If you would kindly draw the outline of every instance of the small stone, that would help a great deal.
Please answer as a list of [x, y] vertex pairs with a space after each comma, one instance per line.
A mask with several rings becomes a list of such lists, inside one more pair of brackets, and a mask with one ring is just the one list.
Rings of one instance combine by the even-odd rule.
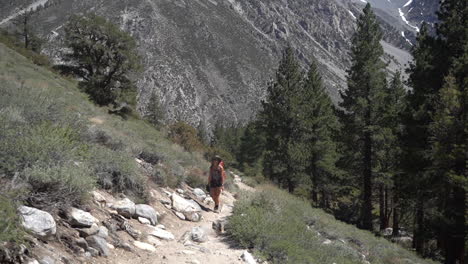
[[205, 192], [201, 189], [200, 188], [196, 188], [193, 190], [193, 194], [199, 198], [204, 199], [206, 196]]
[[321, 244], [328, 245], [332, 243], [332, 241], [328, 239], [327, 239]]
[[188, 213], [184, 213], [184, 215], [185, 219], [193, 222], [197, 222], [201, 221], [201, 215], [199, 213], [193, 212], [186, 212]]
[[167, 231], [163, 230], [159, 228], [154, 228], [150, 235], [166, 240], [174, 240], [175, 238], [173, 234]]
[[92, 191], [91, 193], [93, 197], [94, 201], [98, 202], [99, 204], [104, 203], [106, 203], [106, 198], [100, 193], [96, 191]]
[[150, 220], [147, 219], [142, 217], [138, 217], [138, 220], [140, 223], [149, 225], [151, 224]]
[[177, 193], [182, 194], [184, 194], [185, 191], [179, 188], [180, 189], [176, 189]]
[[89, 246], [98, 250], [101, 255], [106, 257], [110, 255], [109, 249], [107, 245], [107, 241], [101, 237], [94, 235], [86, 238], [86, 242], [87, 241]]
[[188, 250], [182, 250], [182, 252], [181, 250], [182, 254], [187, 255], [192, 255], [196, 254], [196, 252]]
[[99, 251], [97, 249], [90, 247], [89, 246], [88, 251], [91, 255], [93, 257], [98, 257], [99, 255]]
[[81, 238], [77, 238], [75, 241], [76, 245], [85, 250], [88, 248], [88, 244], [86, 240], [84, 238], [80, 237]]
[[147, 237], [146, 241], [150, 244], [157, 247], [160, 246], [164, 245], [163, 244], [160, 240], [152, 236], [147, 236]]
[[256, 264], [256, 262], [252, 255], [247, 251], [244, 251], [241, 257], [244, 261], [245, 262], [249, 264]]
[[115, 246], [109, 243], [107, 243], [107, 245], [109, 248], [110, 249], [115, 249]]
[[49, 256], [45, 256], [43, 257], [39, 260], [39, 263], [41, 264], [55, 264], [55, 260]]
[[104, 226], [99, 226], [99, 231], [97, 232], [97, 236], [99, 236], [105, 239], [107, 239], [108, 235], [108, 229]]
[[164, 229], [165, 231], [166, 227], [164, 225], [160, 224], [156, 226], [157, 228]]
[[155, 252], [156, 250], [157, 249], [153, 246], [147, 243], [142, 242], [138, 241], [134, 241], [135, 248], [136, 247], [140, 249], [152, 252]]
[[159, 200], [161, 201], [160, 202], [165, 205], [170, 205], [171, 203], [171, 201], [169, 199], [163, 198]]
[[111, 208], [116, 210], [119, 214], [125, 217], [130, 218], [135, 214], [136, 208], [135, 204], [130, 200], [130, 199], [126, 198], [125, 199], [118, 201], [113, 204], [112, 204]]
[[196, 242], [203, 243], [201, 242], [205, 242], [209, 239], [208, 238], [204, 230], [200, 227], [193, 227], [191, 231], [191, 239]]
[[27, 262], [25, 263], [29, 264], [41, 264], [35, 259], [31, 259]]
[[151, 220], [150, 221], [152, 225], [156, 225], [158, 221], [157, 216], [157, 214], [153, 207], [150, 206], [145, 204], [137, 204], [135, 207], [135, 214], [136, 216], [145, 218], [149, 220]]
[[180, 212], [176, 212], [178, 211], [174, 212], [176, 216], [182, 220], [185, 220], [186, 219], [184, 214]]
[[199, 261], [195, 259], [194, 260], [190, 260], [185, 263], [189, 264], [201, 264], [200, 261]]
[[206, 197], [204, 200], [204, 203], [208, 205], [213, 204], [214, 204], [214, 200], [210, 197]]
[[70, 224], [74, 227], [82, 227], [86, 228], [90, 227], [95, 223], [99, 222], [97, 219], [88, 212], [86, 212], [77, 208], [72, 207], [68, 213], [69, 221]]
[[172, 209], [172, 206], [168, 204], [163, 205], [168, 209]]
[[92, 226], [88, 228], [78, 228], [77, 231], [79, 232], [80, 236], [85, 238], [89, 236], [97, 234], [99, 232], [99, 228], [97, 224], [93, 223], [95, 224], [90, 225]]

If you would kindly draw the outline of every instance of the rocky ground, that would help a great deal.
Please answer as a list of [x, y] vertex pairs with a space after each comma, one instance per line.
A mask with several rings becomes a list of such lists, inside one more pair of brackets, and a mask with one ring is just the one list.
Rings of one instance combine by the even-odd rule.
[[[34, 208], [22, 206], [18, 210], [23, 219], [23, 225], [33, 237], [27, 238], [33, 243], [29, 249], [23, 248], [19, 255], [25, 263], [55, 264], [60, 263], [141, 263], [163, 263], [167, 264], [178, 263], [255, 263], [254, 258], [246, 251], [233, 245], [224, 234], [224, 225], [227, 216], [231, 214], [235, 199], [234, 194], [224, 190], [221, 197], [223, 205], [220, 213], [212, 211], [214, 201], [202, 190], [185, 185], [181, 188], [175, 190], [168, 188], [155, 187], [150, 190], [150, 200], [148, 204], [137, 204], [125, 197], [116, 197], [107, 192], [100, 190], [91, 191], [92, 203], [82, 209], [72, 208], [56, 216]], [[244, 184], [238, 176], [230, 173], [240, 190], [252, 191], [252, 188]], [[0, 260], [13, 255], [6, 247], [0, 247]]]

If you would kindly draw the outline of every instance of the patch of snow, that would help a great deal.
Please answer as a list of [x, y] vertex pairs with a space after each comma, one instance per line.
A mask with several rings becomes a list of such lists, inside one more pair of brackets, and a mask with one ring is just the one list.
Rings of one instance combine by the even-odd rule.
[[37, 1], [31, 4], [25, 8], [20, 10], [4, 19], [1, 22], [0, 20], [0, 25], [1, 25], [25, 13], [25, 12], [32, 11], [36, 10], [38, 7], [45, 5], [48, 1], [49, 0], [37, 0]]
[[410, 24], [408, 20], [406, 19], [405, 15], [401, 9], [402, 8], [398, 8], [399, 14], [401, 18], [403, 21], [404, 22], [409, 26], [414, 29], [415, 29], [416, 32], [419, 32], [419, 28]]
[[412, 2], [414, 0], [410, 0], [402, 7], [406, 7], [409, 6]]
[[413, 46], [412, 42], [408, 39], [406, 37], [404, 31], [402, 31], [401, 34], [403, 38], [405, 38], [406, 41], [412, 46]]
[[352, 18], [356, 20], [357, 19], [355, 15], [349, 10], [348, 9], [349, 14], [353, 17]]

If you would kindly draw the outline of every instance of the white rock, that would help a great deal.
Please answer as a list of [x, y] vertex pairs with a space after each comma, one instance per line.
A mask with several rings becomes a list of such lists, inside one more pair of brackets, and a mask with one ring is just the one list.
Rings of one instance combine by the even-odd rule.
[[206, 197], [204, 200], [204, 203], [210, 205], [210, 204], [214, 204], [214, 200], [210, 197]]
[[163, 191], [166, 195], [170, 197], [171, 195], [172, 197], [172, 193], [166, 190], [163, 190]]
[[150, 235], [166, 240], [174, 240], [175, 238], [173, 234], [165, 230], [163, 230], [159, 228], [154, 228]]
[[155, 252], [156, 250], [157, 249], [153, 246], [147, 243], [141, 242], [139, 241], [135, 241], [133, 242], [136, 247], [140, 249], [152, 252]]
[[184, 192], [184, 190], [180, 189], [176, 189], [176, 190], [179, 194], [183, 194]]
[[186, 219], [184, 214], [180, 212], [176, 212], [178, 211], [174, 212], [176, 216], [182, 220], [185, 220]]
[[174, 193], [171, 197], [172, 201], [172, 207], [176, 210], [180, 212], [199, 212], [203, 210], [201, 208], [195, 201], [191, 200], [187, 200], [178, 195]]
[[332, 241], [328, 239], [327, 239], [321, 244], [328, 245], [332, 243]]
[[182, 250], [182, 252], [181, 250], [182, 254], [189, 255], [193, 255], [197, 253], [195, 251], [187, 250]]
[[164, 225], [160, 224], [156, 226], [157, 228], [164, 229], [165, 231], [166, 227]]
[[104, 203], [106, 202], [106, 198], [100, 193], [97, 191], [92, 191], [91, 193], [93, 197], [94, 200], [99, 203]]
[[27, 264], [40, 264], [36, 259], [32, 259], [28, 261]]
[[99, 236], [105, 239], [107, 239], [108, 235], [108, 233], [109, 233], [107, 228], [105, 226], [101, 226], [100, 225], [99, 230], [97, 234], [97, 236]]
[[192, 240], [196, 242], [205, 242], [209, 239], [208, 238], [204, 230], [200, 227], [193, 227], [191, 231], [191, 240]]
[[241, 257], [244, 261], [245, 263], [252, 264], [256, 264], [256, 262], [252, 255], [247, 251], [244, 251]]
[[201, 217], [202, 218], [200, 214], [196, 212], [186, 212], [185, 214], [184, 212], [185, 219], [193, 222], [197, 222], [201, 221]]
[[206, 196], [205, 192], [201, 189], [200, 188], [196, 188], [193, 190], [193, 194], [199, 198], [204, 199]]
[[94, 223], [98, 223], [100, 221], [93, 216], [88, 212], [86, 212], [77, 208], [72, 207], [69, 211], [68, 213], [70, 224], [75, 227], [83, 227], [87, 228], [91, 227]]
[[195, 259], [191, 260], [190, 260], [185, 263], [189, 264], [201, 264], [201, 262]]
[[120, 214], [125, 217], [130, 218], [134, 215], [135, 215], [136, 208], [135, 205], [130, 199], [126, 198], [125, 199], [117, 201], [116, 202], [112, 204], [111, 208], [114, 209]]
[[113, 245], [109, 243], [107, 243], [108, 248], [111, 249], [115, 249], [114, 245]]
[[159, 247], [157, 246], [162, 246], [163, 244], [160, 240], [155, 237], [151, 236], [147, 236], [146, 240], [148, 243], [153, 245], [154, 246]]
[[152, 225], [156, 225], [158, 221], [157, 216], [157, 214], [153, 207], [150, 206], [145, 204], [137, 204], [135, 207], [135, 214], [136, 216], [145, 218], [149, 220], [151, 220], [150, 221]]
[[47, 238], [56, 234], [56, 223], [52, 216], [47, 212], [35, 208], [24, 206], [18, 207], [18, 211], [22, 218], [22, 223], [23, 227], [35, 235], [42, 238]]
[[140, 223], [149, 225], [151, 224], [150, 220], [147, 219], [142, 217], [138, 217], [138, 220]]

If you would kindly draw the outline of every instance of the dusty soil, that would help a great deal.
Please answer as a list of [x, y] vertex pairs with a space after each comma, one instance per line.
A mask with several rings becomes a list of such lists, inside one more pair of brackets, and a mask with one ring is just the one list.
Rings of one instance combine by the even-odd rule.
[[[232, 213], [233, 205], [235, 200], [234, 195], [227, 191], [223, 191], [221, 199], [223, 205], [220, 213], [216, 213], [211, 210], [202, 212], [203, 219], [199, 222], [192, 222], [181, 220], [175, 216], [172, 210], [168, 209], [161, 204], [159, 200], [166, 195], [163, 190], [154, 190], [151, 192], [153, 200], [151, 204], [162, 216], [159, 222], [165, 226], [167, 231], [172, 232], [177, 239], [170, 241], [161, 240], [162, 245], [156, 247], [156, 253], [134, 248], [134, 252], [129, 252], [119, 248], [112, 249], [112, 255], [106, 258], [102, 257], [87, 259], [87, 263], [100, 263], [112, 264], [116, 263], [125, 264], [136, 263], [140, 264], [153, 263], [175, 264], [184, 263], [243, 263], [241, 256], [244, 250], [236, 247], [232, 245], [226, 236], [220, 234], [218, 235], [212, 227], [213, 222], [224, 219]], [[192, 242], [192, 245], [185, 245], [179, 241], [180, 237], [186, 232], [197, 226], [202, 228], [208, 236], [208, 241], [201, 243]], [[139, 223], [137, 220], [131, 220], [131, 224], [136, 228], [144, 232], [148, 227]], [[129, 236], [123, 232], [118, 235], [132, 245], [134, 240]], [[252, 188], [237, 180], [237, 184], [241, 190], [245, 190], [252, 191]], [[212, 209], [213, 205], [206, 206]]]

